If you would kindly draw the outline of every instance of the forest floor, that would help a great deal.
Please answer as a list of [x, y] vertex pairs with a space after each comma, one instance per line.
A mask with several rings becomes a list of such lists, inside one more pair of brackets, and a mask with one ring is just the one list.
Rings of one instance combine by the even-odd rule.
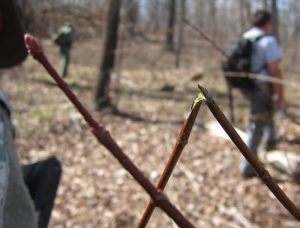
[[[55, 154], [62, 163], [63, 174], [51, 220], [50, 227], [136, 227], [149, 198], [143, 190], [120, 165], [108, 151], [96, 141], [87, 125], [40, 65], [29, 56], [23, 65], [12, 70], [1, 72], [1, 87], [9, 96], [14, 108], [14, 120], [17, 130], [17, 149], [23, 163], [33, 162]], [[192, 102], [199, 92], [197, 88], [198, 83], [206, 87], [226, 114], [228, 113], [226, 87], [218, 68], [219, 59], [218, 54], [205, 45], [198, 47], [185, 47], [183, 59], [184, 69], [174, 70], [174, 57], [172, 53], [162, 54], [161, 45], [154, 43], [123, 43], [123, 54], [118, 53], [117, 69], [112, 78], [112, 99], [119, 112], [114, 114], [108, 110], [96, 112], [93, 105], [93, 94], [97, 79], [101, 45], [100, 41], [90, 40], [85, 42], [80, 41], [75, 45], [68, 83], [82, 102], [99, 122], [103, 123], [126, 153], [153, 183], [157, 182], [175, 143], [184, 119], [188, 116]], [[264, 184], [257, 178], [244, 180], [239, 173], [240, 153], [230, 141], [212, 136], [207, 132], [206, 123], [214, 119], [206, 105], [202, 105], [189, 141], [165, 191], [169, 199], [198, 227], [297, 227], [297, 222], [280, 204]], [[270, 173], [278, 180], [281, 187], [292, 200], [300, 207], [300, 188], [292, 178], [270, 168]], [[280, 142], [278, 147], [300, 153], [300, 127], [285, 119], [286, 137], [287, 141]], [[235, 90], [237, 126], [245, 130], [248, 117], [247, 106], [238, 91]], [[174, 223], [158, 208], [153, 215], [148, 227], [176, 227]], [[300, 103], [300, 91], [294, 88], [286, 89], [290, 112], [299, 113]], [[48, 40], [43, 40], [46, 53], [55, 66], [59, 67], [57, 48]], [[290, 69], [288, 62], [283, 62], [285, 76], [299, 84], [299, 69]]]

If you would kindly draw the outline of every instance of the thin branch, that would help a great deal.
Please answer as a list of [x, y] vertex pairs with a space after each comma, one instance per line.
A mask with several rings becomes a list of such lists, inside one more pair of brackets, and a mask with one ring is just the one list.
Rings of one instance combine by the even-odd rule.
[[184, 217], [180, 211], [173, 205], [161, 191], [156, 189], [154, 185], [149, 181], [137, 167], [122, 150], [103, 125], [98, 124], [80, 102], [63, 79], [59, 75], [50, 63], [44, 54], [42, 49], [40, 45], [35, 38], [28, 34], [25, 34], [25, 43], [30, 54], [38, 61], [42, 64], [49, 74], [56, 82], [58, 86], [65, 94], [81, 114], [86, 121], [92, 129], [93, 133], [100, 143], [111, 152], [111, 153], [120, 163], [132, 176], [143, 188], [151, 197], [155, 204], [159, 207], [170, 217], [175, 221], [178, 226], [183, 227], [194, 227], [194, 225]]
[[214, 116], [226, 132], [232, 141], [237, 147], [244, 156], [255, 170], [261, 179], [267, 186], [274, 195], [287, 210], [300, 222], [300, 211], [295, 205], [288, 197], [273, 179], [267, 170], [263, 166], [256, 157], [250, 150], [244, 142], [231, 124], [221, 110], [207, 91], [207, 90], [199, 85], [198, 87], [206, 98], [206, 103]]
[[[262, 81], [274, 83], [283, 85], [287, 87], [293, 88], [298, 90], [299, 88], [299, 86], [297, 84], [297, 82], [289, 80], [279, 79], [273, 77], [268, 75], [257, 74], [253, 73], [248, 73], [248, 78], [253, 79], [257, 79]], [[224, 72], [224, 75], [229, 78], [233, 78], [238, 77], [236, 78], [241, 78], [245, 77], [244, 75], [239, 72]]]
[[[185, 146], [187, 145], [189, 137], [202, 103], [205, 99], [202, 94], [200, 94], [193, 103], [191, 112], [189, 115], [187, 119], [184, 123], [179, 134], [177, 141], [173, 149], [173, 151], [165, 167], [157, 185], [157, 189], [159, 189], [163, 191], [168, 182], [169, 179], [180, 157]], [[139, 228], [143, 228], [146, 227], [147, 223], [148, 223], [155, 208], [155, 203], [152, 201], [150, 201], [147, 206], [141, 219], [138, 226]]]

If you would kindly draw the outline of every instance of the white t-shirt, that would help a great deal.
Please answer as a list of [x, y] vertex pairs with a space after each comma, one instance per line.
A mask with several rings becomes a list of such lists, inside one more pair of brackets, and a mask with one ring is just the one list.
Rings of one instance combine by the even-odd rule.
[[262, 35], [266, 35], [254, 43], [254, 48], [251, 61], [251, 71], [260, 74], [265, 75], [269, 75], [268, 72], [267, 67], [266, 65], [275, 61], [281, 60], [283, 57], [283, 53], [281, 48], [278, 42], [275, 37], [271, 35], [267, 35], [264, 31], [258, 28], [254, 27], [244, 33], [243, 36], [244, 38], [253, 40]]

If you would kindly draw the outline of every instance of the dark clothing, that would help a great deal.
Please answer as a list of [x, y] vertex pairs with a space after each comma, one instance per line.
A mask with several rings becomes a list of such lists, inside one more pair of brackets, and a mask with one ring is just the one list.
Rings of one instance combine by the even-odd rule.
[[46, 228], [50, 220], [51, 212], [53, 208], [57, 190], [62, 172], [60, 163], [55, 157], [51, 157], [46, 160], [40, 161], [33, 164], [25, 165], [22, 168], [23, 175], [25, 182], [35, 206], [35, 208], [39, 215], [38, 218], [38, 228]]
[[[249, 91], [243, 90], [241, 91], [250, 104], [250, 113], [248, 130], [247, 134], [248, 138], [246, 143], [251, 151], [257, 156], [257, 151], [261, 141], [264, 135], [266, 136], [266, 144], [269, 145], [274, 144], [275, 137], [274, 120], [274, 107], [272, 102], [270, 102], [270, 98], [273, 96], [273, 92], [272, 85], [268, 83], [258, 85], [254, 90]], [[255, 173], [255, 171], [244, 157], [242, 157], [242, 161], [240, 169], [242, 173], [246, 174]]]
[[68, 74], [68, 68], [70, 61], [70, 51], [71, 51], [69, 47], [63, 46], [61, 47], [60, 48], [61, 67], [61, 75], [63, 78], [67, 76]]
[[64, 25], [64, 26], [60, 28], [54, 39], [55, 44], [59, 46], [60, 50], [61, 62], [61, 75], [62, 77], [66, 77], [68, 74], [68, 68], [70, 61], [70, 54], [74, 38], [75, 34], [73, 28], [69, 25]]

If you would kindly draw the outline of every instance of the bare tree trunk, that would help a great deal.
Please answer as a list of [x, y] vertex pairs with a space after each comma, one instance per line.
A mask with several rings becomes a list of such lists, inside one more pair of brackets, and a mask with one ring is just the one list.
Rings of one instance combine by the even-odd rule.
[[300, 4], [299, 0], [294, 0], [293, 5], [294, 12], [293, 13], [295, 17], [294, 22], [293, 40], [294, 45], [293, 46], [293, 59], [294, 63], [297, 63], [295, 62], [299, 60], [298, 59], [299, 53], [298, 55], [299, 46], [300, 28]]
[[250, 23], [252, 16], [252, 0], [245, 0], [245, 4], [246, 16], [247, 20], [246, 21], [246, 26], [249, 26], [250, 25], [249, 21]]
[[[203, 0], [200, 0], [195, 3], [196, 4], [195, 9], [196, 7], [196, 16], [195, 20], [196, 20], [198, 25], [202, 28], [204, 29], [205, 21], [205, 2], [204, 4]], [[202, 16], [199, 16], [200, 15]]]
[[[160, 28], [160, 19], [159, 15], [160, 5], [158, 0], [155, 0], [154, 7], [151, 13], [151, 18], [155, 17], [154, 18], [153, 22], [154, 20], [153, 32], [157, 32]], [[151, 19], [150, 21], [152, 21]]]
[[168, 15], [169, 15], [167, 28], [165, 45], [166, 49], [166, 50], [173, 51], [174, 49], [174, 35], [175, 31], [176, 9], [176, 1], [174, 0], [168, 0]]
[[176, 68], [180, 68], [181, 52], [183, 44], [184, 28], [184, 20], [186, 12], [186, 0], [181, 0], [181, 4], [180, 9], [181, 10], [180, 17], [179, 27], [178, 38], [178, 42], [176, 52], [176, 64], [175, 62]]
[[217, 35], [217, 13], [216, 0], [210, 0], [209, 3], [209, 7], [210, 7], [209, 9], [211, 17], [211, 24], [208, 26], [211, 26], [212, 30], [211, 31], [212, 35], [215, 36]]
[[268, 10], [269, 6], [268, 8], [268, 0], [263, 0], [263, 6], [265, 10]]
[[111, 105], [110, 100], [109, 94], [110, 80], [111, 72], [114, 66], [115, 58], [115, 52], [117, 47], [118, 35], [118, 31], [120, 16], [120, 10], [121, 0], [111, 0], [109, 4], [109, 10], [107, 16], [106, 34], [104, 42], [103, 52], [98, 81], [96, 91], [95, 100], [95, 104], [97, 109]]
[[294, 10], [294, 14], [295, 18], [294, 27], [295, 27], [293, 33], [293, 38], [295, 42], [299, 42], [298, 41], [300, 30], [300, 4], [299, 0], [294, 0], [294, 7], [293, 5]]
[[163, 2], [162, 2], [159, 0], [152, 0], [150, 1], [144, 0], [144, 3], [147, 16], [148, 16], [147, 21], [148, 19], [147, 24], [146, 26], [147, 30], [151, 30], [151, 32], [155, 33], [159, 30], [162, 29], [160, 28], [166, 24], [163, 24], [165, 15], [166, 7], [165, 1]]
[[246, 25], [245, 18], [244, 10], [245, 8], [245, 0], [240, 0], [239, 3], [240, 20], [241, 24], [241, 31], [242, 33], [245, 29], [245, 23]]
[[279, 40], [280, 40], [279, 31], [279, 17], [278, 13], [277, 0], [272, 0], [272, 21], [273, 33], [275, 37]]
[[127, 0], [126, 3], [127, 3], [125, 6], [126, 21], [127, 25], [126, 24], [127, 30], [128, 32], [131, 37], [134, 37], [136, 34], [136, 26], [138, 21], [139, 13], [139, 1], [137, 0]]

